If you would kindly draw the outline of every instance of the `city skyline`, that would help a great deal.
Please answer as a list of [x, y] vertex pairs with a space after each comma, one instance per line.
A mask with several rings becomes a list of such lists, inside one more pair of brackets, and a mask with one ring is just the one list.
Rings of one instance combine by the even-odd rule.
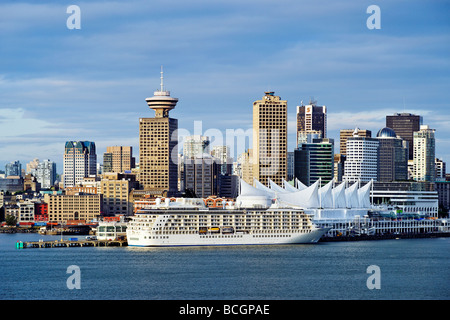
[[[328, 137], [339, 142], [339, 130], [358, 128], [376, 132], [385, 126], [386, 116], [404, 112], [421, 115], [425, 124], [436, 130], [436, 157], [450, 160], [450, 114], [447, 109], [450, 93], [447, 89], [449, 81], [450, 24], [447, 20], [448, 4], [438, 1], [431, 3], [414, 1], [402, 4], [383, 1], [359, 3], [345, 2], [338, 5], [321, 1], [313, 4], [299, 1], [269, 2], [218, 2], [197, 1], [188, 4], [174, 0], [169, 7], [159, 1], [130, 1], [126, 3], [80, 2], [81, 16], [81, 30], [69, 30], [66, 26], [68, 4], [53, 0], [38, 4], [8, 1], [0, 5], [0, 20], [4, 24], [0, 36], [4, 45], [1, 50], [0, 97], [0, 168], [12, 161], [18, 160], [24, 165], [35, 158], [48, 159], [57, 163], [58, 173], [62, 173], [63, 150], [66, 140], [87, 140], [96, 142], [100, 164], [107, 146], [124, 145], [134, 147], [139, 153], [139, 118], [154, 116], [144, 101], [158, 88], [160, 66], [164, 65], [165, 85], [180, 101], [171, 116], [179, 120], [179, 126], [192, 134], [204, 134], [209, 129], [242, 129], [252, 129], [252, 103], [270, 89], [288, 103], [288, 151], [293, 151], [296, 139], [296, 106], [313, 98], [318, 104], [327, 106]], [[367, 7], [373, 3], [381, 7], [381, 30], [371, 30], [366, 27]], [[203, 132], [194, 132], [195, 121], [202, 121]]]

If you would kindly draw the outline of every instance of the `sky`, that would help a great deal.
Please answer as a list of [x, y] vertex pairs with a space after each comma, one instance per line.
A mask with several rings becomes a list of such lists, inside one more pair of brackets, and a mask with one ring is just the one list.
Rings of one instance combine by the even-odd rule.
[[[170, 116], [177, 119], [181, 137], [192, 134], [211, 135], [214, 144], [226, 143], [232, 146], [234, 157], [251, 146], [252, 104], [270, 90], [288, 102], [288, 151], [295, 149], [296, 106], [314, 99], [318, 105], [326, 105], [328, 114], [328, 138], [335, 138], [335, 153], [339, 152], [339, 130], [358, 128], [372, 130], [372, 135], [385, 126], [385, 116], [405, 112], [422, 115], [424, 123], [436, 130], [436, 156], [450, 163], [450, 3], [446, 1], [396, 1], [372, 0], [368, 1], [232, 0], [204, 0], [54, 1], [4, 1], [0, 2], [0, 171], [7, 162], [19, 160], [23, 167], [34, 158], [51, 160], [57, 163], [57, 171], [61, 174], [65, 141], [86, 140], [96, 142], [98, 160], [101, 164], [107, 146], [120, 145], [133, 146], [134, 154], [138, 159], [139, 118], [155, 116], [144, 100], [160, 87], [160, 68], [164, 68], [164, 87], [180, 100]], [[380, 7], [380, 29], [368, 29], [367, 20], [373, 21], [373, 11], [366, 12], [371, 4]], [[80, 8], [80, 29], [69, 28], [74, 12], [67, 10], [72, 4]]]

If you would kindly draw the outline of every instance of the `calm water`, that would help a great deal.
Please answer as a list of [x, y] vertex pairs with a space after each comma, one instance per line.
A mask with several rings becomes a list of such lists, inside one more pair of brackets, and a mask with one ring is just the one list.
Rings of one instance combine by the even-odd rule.
[[[327, 299], [421, 299], [446, 300], [450, 298], [450, 238], [323, 243], [315, 245], [267, 246], [163, 248], [105, 247], [25, 249], [15, 249], [15, 242], [42, 239], [46, 240], [59, 239], [59, 236], [43, 236], [36, 234], [0, 234], [0, 300], [21, 299], [96, 299], [105, 300], [164, 299], [223, 300], [248, 299], [256, 300]], [[81, 289], [68, 290], [66, 283], [69, 276], [66, 272], [70, 265], [79, 266], [81, 273]], [[369, 275], [366, 270], [369, 265], [377, 265], [380, 269], [381, 289], [368, 290], [366, 283]]]

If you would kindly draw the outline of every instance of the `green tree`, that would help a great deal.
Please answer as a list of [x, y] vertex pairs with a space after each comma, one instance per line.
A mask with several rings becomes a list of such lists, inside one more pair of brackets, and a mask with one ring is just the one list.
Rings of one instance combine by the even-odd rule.
[[6, 225], [11, 226], [16, 226], [17, 222], [17, 218], [15, 216], [11, 215], [7, 215], [5, 221], [6, 221]]

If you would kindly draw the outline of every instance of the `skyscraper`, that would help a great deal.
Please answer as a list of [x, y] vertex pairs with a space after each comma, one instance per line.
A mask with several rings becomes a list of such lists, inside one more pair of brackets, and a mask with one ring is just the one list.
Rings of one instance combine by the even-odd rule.
[[414, 115], [409, 113], [397, 113], [391, 116], [386, 116], [386, 127], [393, 129], [397, 135], [408, 142], [409, 154], [409, 160], [413, 160], [413, 142], [414, 132], [419, 131], [422, 123], [422, 117], [418, 115]]
[[332, 180], [334, 176], [334, 143], [333, 139], [327, 139], [329, 138], [322, 139], [314, 139], [310, 142], [306, 142], [299, 145], [297, 149], [294, 150], [294, 177], [301, 181], [301, 182], [307, 186], [311, 185], [315, 182], [320, 179], [322, 186]]
[[340, 154], [344, 155], [345, 157], [346, 153], [346, 146], [347, 140], [349, 137], [353, 137], [354, 134], [361, 137], [368, 137], [370, 138], [372, 134], [370, 130], [366, 130], [360, 129], [357, 127], [354, 129], [344, 129], [340, 130]]
[[193, 191], [197, 197], [205, 198], [209, 196], [218, 194], [219, 179], [220, 171], [220, 165], [217, 163], [217, 159], [208, 154], [198, 155], [198, 156], [185, 159], [184, 168], [184, 177], [185, 189], [188, 190]]
[[378, 158], [379, 142], [376, 138], [360, 137], [356, 135], [347, 139], [347, 150], [346, 159], [344, 167], [344, 175], [343, 180], [350, 182], [377, 180], [378, 172]]
[[435, 164], [435, 129], [430, 129], [428, 125], [421, 125], [420, 130], [414, 133], [414, 143], [413, 152], [414, 156], [413, 163], [413, 176], [414, 180], [419, 181], [425, 181], [434, 182], [436, 177]]
[[379, 143], [378, 170], [378, 181], [385, 182], [400, 181], [404, 181], [408, 179], [408, 151], [407, 142], [396, 135], [395, 131], [390, 128], [386, 127], [379, 130], [377, 134], [377, 139]]
[[88, 141], [67, 141], [65, 145], [64, 160], [64, 187], [74, 187], [83, 180], [83, 178], [91, 176], [96, 176], [96, 165], [97, 160], [95, 143]]
[[11, 162], [5, 165], [5, 175], [6, 177], [11, 176], [22, 176], [22, 167], [20, 161], [16, 160], [18, 161]]
[[135, 162], [132, 152], [132, 146], [108, 146], [105, 154], [104, 152], [104, 164], [103, 171], [106, 172], [122, 173], [130, 170], [134, 168]]
[[39, 162], [36, 169], [32, 169], [34, 170], [33, 172], [35, 176], [37, 181], [41, 184], [41, 188], [43, 189], [47, 189], [51, 188], [54, 184], [56, 180], [56, 163], [53, 162], [47, 159], [42, 162]]
[[311, 99], [309, 105], [305, 105], [297, 106], [297, 132], [314, 131], [321, 131], [321, 137], [326, 139], [327, 133], [327, 113], [326, 106], [317, 106], [315, 101]]
[[169, 195], [177, 193], [178, 188], [178, 169], [177, 165], [178, 159], [178, 137], [176, 131], [178, 128], [178, 120], [169, 117], [169, 111], [175, 108], [179, 99], [170, 97], [170, 91], [165, 91], [163, 83], [163, 72], [161, 68], [161, 89], [154, 92], [154, 96], [146, 99], [148, 106], [155, 111], [155, 118], [140, 118], [139, 123], [139, 180], [143, 189], [154, 195], [162, 195], [166, 193]]
[[209, 154], [210, 152], [210, 142], [209, 137], [198, 135], [193, 135], [185, 138], [185, 140], [183, 144], [183, 155], [185, 159], [202, 156], [205, 153]]
[[253, 107], [253, 177], [265, 185], [269, 185], [268, 179], [282, 186], [283, 180], [287, 178], [287, 100], [281, 100], [280, 96], [275, 96], [273, 92], [265, 92], [265, 96], [260, 100], [254, 101]]

